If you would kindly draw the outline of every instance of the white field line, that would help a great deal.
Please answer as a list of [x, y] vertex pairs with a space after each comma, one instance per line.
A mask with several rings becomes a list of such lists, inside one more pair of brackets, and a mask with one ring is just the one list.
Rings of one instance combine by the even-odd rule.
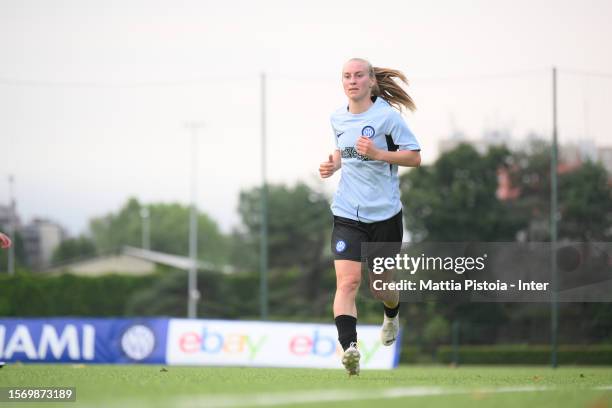
[[[175, 398], [172, 405], [177, 408], [215, 407], [214, 408], [247, 407], [285, 405], [303, 403], [317, 403], [379, 399], [387, 399], [396, 398], [468, 394], [481, 395], [487, 394], [553, 391], [557, 388], [538, 386], [516, 386], [514, 387], [504, 387], [475, 389], [431, 387], [409, 387], [365, 390], [320, 390], [277, 393], [264, 393], [240, 395], [197, 396]], [[612, 386], [599, 388], [612, 389]]]
[[[86, 407], [148, 407], [164, 407], [171, 406], [177, 408], [224, 408], [272, 406], [313, 403], [346, 402], [362, 400], [454, 395], [472, 395], [481, 397], [487, 394], [516, 393], [558, 391], [562, 388], [526, 385], [524, 386], [477, 388], [410, 387], [400, 387], [366, 390], [362, 389], [350, 390], [342, 389], [283, 392], [272, 392], [236, 395], [229, 394], [213, 395], [187, 395], [174, 398], [161, 398], [157, 401], [147, 401], [130, 399], [113, 401], [97, 404], [87, 404]], [[605, 391], [612, 390], [612, 385], [592, 387], [590, 390]]]

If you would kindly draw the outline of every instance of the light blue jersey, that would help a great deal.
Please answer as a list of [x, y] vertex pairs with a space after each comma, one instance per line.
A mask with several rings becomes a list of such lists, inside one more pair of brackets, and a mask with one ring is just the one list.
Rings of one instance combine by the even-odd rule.
[[351, 114], [345, 106], [330, 115], [336, 148], [342, 152], [341, 178], [331, 208], [334, 215], [368, 223], [386, 220], [397, 214], [402, 209], [399, 188], [398, 166], [382, 161], [371, 160], [357, 153], [356, 144], [359, 137], [363, 135], [371, 138], [378, 149], [393, 151], [400, 150], [420, 150], [419, 144], [400, 113], [392, 107], [380, 96], [367, 111], [359, 114]]

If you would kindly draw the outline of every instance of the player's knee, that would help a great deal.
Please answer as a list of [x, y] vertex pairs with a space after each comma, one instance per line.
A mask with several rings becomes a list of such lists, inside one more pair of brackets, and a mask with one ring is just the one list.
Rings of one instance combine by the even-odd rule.
[[348, 294], [356, 293], [358, 289], [360, 284], [359, 279], [351, 278], [349, 279], [345, 279], [339, 282], [337, 288], [340, 292]]

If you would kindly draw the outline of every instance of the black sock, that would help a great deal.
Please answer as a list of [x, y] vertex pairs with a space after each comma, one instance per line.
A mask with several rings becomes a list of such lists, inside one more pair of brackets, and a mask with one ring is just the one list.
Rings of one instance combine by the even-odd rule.
[[337, 327], [338, 333], [338, 339], [344, 351], [349, 347], [352, 342], [357, 342], [357, 334], [356, 330], [357, 318], [347, 315], [340, 315], [335, 318], [335, 323]]
[[400, 307], [399, 301], [397, 305], [395, 308], [388, 308], [383, 302], [384, 311], [385, 315], [389, 318], [393, 318], [396, 317], [399, 311], [399, 305]]

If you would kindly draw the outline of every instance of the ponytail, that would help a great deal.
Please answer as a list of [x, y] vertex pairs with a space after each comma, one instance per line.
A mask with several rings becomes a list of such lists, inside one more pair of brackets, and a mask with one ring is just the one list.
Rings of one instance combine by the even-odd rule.
[[353, 60], [362, 62], [366, 64], [368, 68], [370, 78], [376, 80], [375, 84], [372, 88], [372, 95], [381, 97], [401, 112], [405, 108], [411, 111], [416, 111], [416, 106], [413, 100], [408, 94], [395, 80], [398, 79], [408, 85], [408, 80], [401, 71], [387, 68], [373, 67], [369, 61], [361, 58], [353, 58], [349, 61]]
[[395, 80], [396, 78], [408, 85], [408, 81], [404, 74], [401, 71], [392, 69], [376, 67], [371, 67], [371, 70], [376, 79], [376, 83], [372, 89], [372, 94], [383, 98], [391, 105], [401, 111], [402, 111], [402, 106], [411, 111], [416, 111], [416, 106], [413, 100], [409, 95]]

